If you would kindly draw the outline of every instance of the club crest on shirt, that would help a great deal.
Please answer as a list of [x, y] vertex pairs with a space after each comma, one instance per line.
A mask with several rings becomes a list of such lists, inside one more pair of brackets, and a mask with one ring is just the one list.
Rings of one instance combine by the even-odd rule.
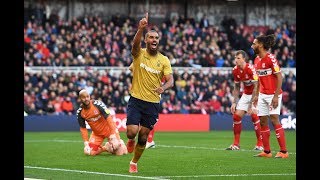
[[265, 68], [265, 63], [262, 63], [262, 68]]
[[100, 113], [96, 110], [95, 110], [93, 111], [95, 115]]
[[274, 66], [274, 68], [275, 72], [279, 72], [280, 70], [279, 66], [278, 65]]

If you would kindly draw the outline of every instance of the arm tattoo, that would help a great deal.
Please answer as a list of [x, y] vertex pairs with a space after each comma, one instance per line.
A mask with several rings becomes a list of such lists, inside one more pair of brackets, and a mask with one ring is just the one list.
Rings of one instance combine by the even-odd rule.
[[240, 83], [234, 83], [233, 98], [234, 96], [234, 103], [237, 103], [239, 99], [240, 89]]

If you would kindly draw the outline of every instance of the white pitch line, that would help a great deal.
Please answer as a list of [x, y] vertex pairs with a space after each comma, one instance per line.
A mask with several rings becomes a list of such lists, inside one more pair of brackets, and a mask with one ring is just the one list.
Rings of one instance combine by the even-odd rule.
[[219, 174], [215, 175], [198, 175], [182, 176], [159, 176], [162, 178], [193, 178], [210, 177], [238, 177], [243, 176], [241, 177], [258, 176], [296, 176], [296, 173], [286, 173], [284, 174], [225, 174], [217, 175]]
[[[259, 176], [296, 176], [296, 173], [292, 173], [274, 174], [226, 174], [206, 175], [199, 175], [179, 176], [165, 176], [151, 177], [137, 176], [118, 174], [106, 173], [98, 172], [84, 171], [78, 170], [74, 170], [55, 168], [36, 167], [30, 166], [24, 166], [24, 168], [35, 169], [49, 170], [56, 171], [73, 172], [80, 173], [93, 174], [111, 176], [116, 176], [134, 178], [147, 179], [166, 180], [168, 179], [166, 178], [192, 178], [211, 177], [240, 177]], [[28, 179], [30, 178], [26, 178], [24, 179]]]
[[166, 178], [158, 177], [153, 177], [137, 176], [130, 175], [118, 174], [107, 173], [97, 172], [86, 171], [78, 170], [63, 169], [57, 168], [52, 168], [40, 167], [28, 166], [24, 166], [24, 168], [35, 169], [47, 170], [56, 171], [72, 172], [79, 173], [94, 174], [98, 175], [113, 176], [125, 177], [132, 178], [148, 179], [163, 180], [167, 180]]
[[[204, 147], [200, 147], [184, 146], [167, 145], [162, 145], [158, 144], [155, 146], [159, 147], [174, 148], [195, 149], [199, 149], [210, 150], [227, 151], [225, 149], [219, 148]], [[24, 142], [30, 143], [31, 142], [60, 142], [64, 143], [67, 142], [76, 143], [83, 142], [81, 141], [64, 140], [25, 140]], [[236, 151], [256, 152], [256, 150], [241, 149], [239, 150]], [[289, 154], [297, 155], [296, 154], [296, 152], [289, 152]]]
[[[226, 151], [225, 149], [217, 148], [204, 147], [200, 147], [184, 146], [179, 146], [163, 145], [159, 145], [157, 144], [156, 146], [164, 147], [173, 148], [178, 148], [193, 149], [197, 149], [212, 150], [219, 150]], [[235, 150], [238, 151], [245, 151], [249, 152], [247, 151], [254, 152], [252, 151], [257, 152], [256, 150], [249, 150], [245, 149], [241, 149], [239, 150]], [[296, 152], [289, 152], [289, 154], [296, 154]]]

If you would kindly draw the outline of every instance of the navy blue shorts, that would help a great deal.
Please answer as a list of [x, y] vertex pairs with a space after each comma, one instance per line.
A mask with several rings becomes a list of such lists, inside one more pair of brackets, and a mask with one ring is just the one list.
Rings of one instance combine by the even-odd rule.
[[154, 103], [141, 100], [131, 96], [130, 97], [127, 108], [127, 120], [126, 125], [140, 125], [148, 128], [151, 130], [153, 129], [155, 124], [157, 123], [159, 115], [160, 103]]

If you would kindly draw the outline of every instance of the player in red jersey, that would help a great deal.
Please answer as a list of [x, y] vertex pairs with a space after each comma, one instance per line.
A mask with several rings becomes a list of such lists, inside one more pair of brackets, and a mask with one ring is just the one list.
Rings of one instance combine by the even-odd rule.
[[[253, 97], [252, 93], [256, 93], [258, 84], [258, 77], [255, 71], [254, 66], [248, 63], [248, 56], [246, 52], [241, 50], [235, 52], [235, 61], [236, 65], [233, 69], [234, 87], [233, 93], [234, 99], [231, 108], [231, 112], [233, 115], [233, 122], [234, 140], [232, 145], [225, 150], [240, 150], [240, 136], [242, 128], [242, 123], [241, 121], [244, 115], [247, 113], [250, 115], [253, 123], [256, 136], [257, 140], [254, 150], [263, 150], [260, 129], [260, 122], [259, 118], [256, 113], [252, 113], [252, 105]], [[244, 91], [241, 96], [239, 101], [240, 89], [240, 85], [241, 81], [243, 83]]]
[[[127, 154], [127, 150], [126, 146], [123, 141], [120, 137], [118, 130], [115, 123], [110, 115], [110, 111], [107, 108], [103, 102], [96, 100], [90, 100], [90, 96], [88, 92], [84, 89], [79, 92], [79, 97], [81, 102], [81, 106], [77, 111], [77, 116], [78, 122], [80, 126], [80, 130], [84, 144], [84, 154], [89, 155], [97, 155], [105, 151], [117, 155], [122, 155]], [[88, 140], [88, 131], [86, 128], [85, 120], [91, 128], [92, 132]], [[103, 147], [102, 143], [107, 137], [108, 141]]]
[[282, 100], [282, 74], [279, 65], [278, 61], [273, 54], [267, 51], [275, 44], [275, 35], [274, 34], [270, 35], [261, 35], [255, 38], [251, 47], [254, 51], [257, 56], [254, 61], [256, 70], [259, 77], [259, 91], [258, 96], [254, 97], [254, 106], [256, 106], [258, 111], [258, 115], [260, 119], [262, 140], [263, 140], [264, 151], [254, 156], [257, 157], [272, 157], [269, 139], [270, 137], [270, 131], [268, 122], [269, 117], [275, 130], [277, 140], [280, 147], [280, 151], [275, 155], [275, 158], [288, 158], [289, 155], [287, 151], [286, 146], [285, 133], [279, 120], [279, 118]]

